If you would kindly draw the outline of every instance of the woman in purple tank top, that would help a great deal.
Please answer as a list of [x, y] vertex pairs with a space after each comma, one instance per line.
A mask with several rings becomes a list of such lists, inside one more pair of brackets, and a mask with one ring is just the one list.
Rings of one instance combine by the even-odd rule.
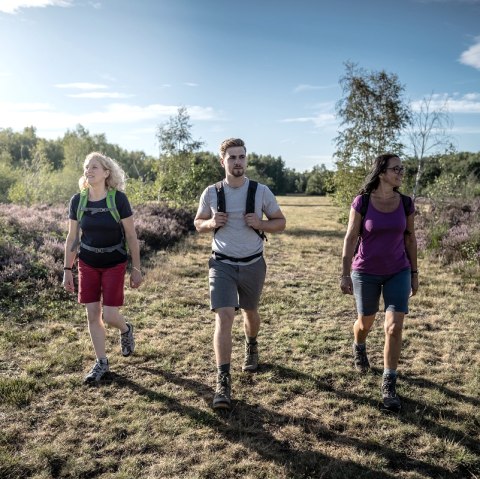
[[376, 157], [372, 170], [366, 179], [363, 187], [352, 203], [343, 249], [341, 285], [341, 289], [344, 294], [354, 294], [358, 315], [353, 328], [354, 333], [353, 354], [355, 368], [364, 374], [370, 367], [366, 350], [366, 340], [379, 308], [379, 297], [383, 295], [385, 316], [384, 372], [382, 385], [383, 405], [386, 410], [398, 412], [401, 408], [401, 403], [396, 391], [397, 367], [401, 351], [404, 316], [408, 313], [408, 297], [415, 295], [418, 289], [417, 247], [414, 229], [414, 207], [412, 199], [397, 192], [402, 183], [404, 168], [399, 157], [393, 154], [388, 153]]

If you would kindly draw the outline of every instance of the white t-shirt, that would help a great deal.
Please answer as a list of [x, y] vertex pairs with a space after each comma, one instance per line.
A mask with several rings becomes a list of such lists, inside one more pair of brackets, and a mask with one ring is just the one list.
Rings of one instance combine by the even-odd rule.
[[[212, 250], [221, 254], [236, 258], [244, 258], [258, 253], [263, 250], [263, 241], [251, 227], [247, 226], [244, 219], [249, 181], [248, 177], [241, 187], [236, 188], [230, 187], [224, 180], [225, 203], [228, 216], [227, 223], [217, 231], [212, 240]], [[261, 220], [264, 212], [268, 218], [280, 209], [275, 197], [269, 188], [265, 185], [258, 183], [255, 198], [255, 212]], [[211, 185], [202, 192], [197, 213], [201, 217], [212, 217], [217, 210], [217, 194], [215, 185]], [[245, 265], [253, 263], [261, 258], [257, 258], [247, 263], [235, 263], [225, 260], [225, 262], [237, 265]]]

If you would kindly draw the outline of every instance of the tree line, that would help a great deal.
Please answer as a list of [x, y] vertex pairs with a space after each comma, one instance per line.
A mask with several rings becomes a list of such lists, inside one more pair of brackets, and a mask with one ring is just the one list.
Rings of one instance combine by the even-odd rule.
[[[159, 144], [159, 156], [155, 157], [140, 151], [129, 151], [107, 141], [105, 134], [92, 134], [81, 125], [66, 132], [62, 138], [50, 140], [37, 136], [35, 127], [28, 127], [18, 133], [9, 128], [0, 130], [0, 202], [25, 204], [66, 202], [78, 189], [78, 180], [82, 172], [84, 158], [90, 151], [99, 151], [117, 160], [128, 176], [127, 192], [135, 204], [151, 201], [159, 201], [179, 205], [187, 205], [195, 202], [205, 187], [221, 179], [224, 173], [219, 162], [218, 154], [202, 150], [203, 143], [191, 139], [191, 126], [187, 109], [183, 107], [164, 124], [158, 126], [157, 137]], [[323, 165], [314, 167], [311, 171], [300, 172], [286, 167], [283, 158], [249, 152], [248, 176], [269, 186], [275, 194], [311, 194], [324, 195], [333, 192], [333, 173]]]
[[[338, 205], [347, 207], [359, 189], [376, 156], [385, 152], [392, 152], [405, 159], [406, 172], [403, 190], [408, 194], [434, 196], [480, 196], [480, 153], [457, 152], [450, 132], [451, 124], [447, 103], [440, 106], [433, 101], [433, 94], [423, 99], [419, 107], [413, 109], [404, 96], [405, 88], [396, 74], [380, 71], [368, 71], [351, 62], [345, 62], [345, 74], [339, 79], [343, 97], [337, 102], [336, 111], [340, 124], [334, 156], [335, 171], [329, 170], [323, 165], [318, 165], [307, 171], [301, 172], [286, 167], [283, 158], [249, 152], [248, 176], [269, 186], [276, 195], [295, 194], [333, 195]], [[156, 200], [178, 205], [193, 205], [203, 189], [224, 176], [217, 154], [202, 150], [203, 142], [192, 137], [190, 118], [186, 107], [180, 107], [177, 112], [164, 123], [157, 126], [156, 136], [159, 146], [159, 157], [150, 156], [141, 151], [129, 151], [108, 142], [104, 134], [91, 135], [82, 125], [66, 132], [62, 138], [50, 140], [38, 137], [34, 126], [25, 128], [22, 132], [15, 132], [11, 129], [0, 129], [0, 201], [24, 204], [64, 202], [78, 189], [77, 182], [81, 173], [84, 158], [90, 151], [99, 151], [117, 160], [128, 174], [127, 193], [134, 204]]]

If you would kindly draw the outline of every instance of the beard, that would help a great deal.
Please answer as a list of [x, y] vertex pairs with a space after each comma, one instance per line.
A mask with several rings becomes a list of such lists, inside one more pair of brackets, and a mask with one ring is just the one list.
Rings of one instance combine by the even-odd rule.
[[244, 169], [242, 168], [234, 168], [232, 171], [232, 175], [235, 177], [242, 177], [244, 174]]

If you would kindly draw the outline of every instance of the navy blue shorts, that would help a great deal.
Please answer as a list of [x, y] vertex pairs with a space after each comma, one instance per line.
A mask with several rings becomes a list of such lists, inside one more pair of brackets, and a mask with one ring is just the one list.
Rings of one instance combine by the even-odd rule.
[[375, 275], [354, 271], [351, 274], [353, 286], [353, 290], [356, 302], [358, 314], [366, 316], [373, 315], [378, 312], [380, 296], [383, 294], [384, 304], [384, 311], [402, 312], [408, 315], [408, 302], [411, 291], [411, 269], [406, 269], [392, 275]]

